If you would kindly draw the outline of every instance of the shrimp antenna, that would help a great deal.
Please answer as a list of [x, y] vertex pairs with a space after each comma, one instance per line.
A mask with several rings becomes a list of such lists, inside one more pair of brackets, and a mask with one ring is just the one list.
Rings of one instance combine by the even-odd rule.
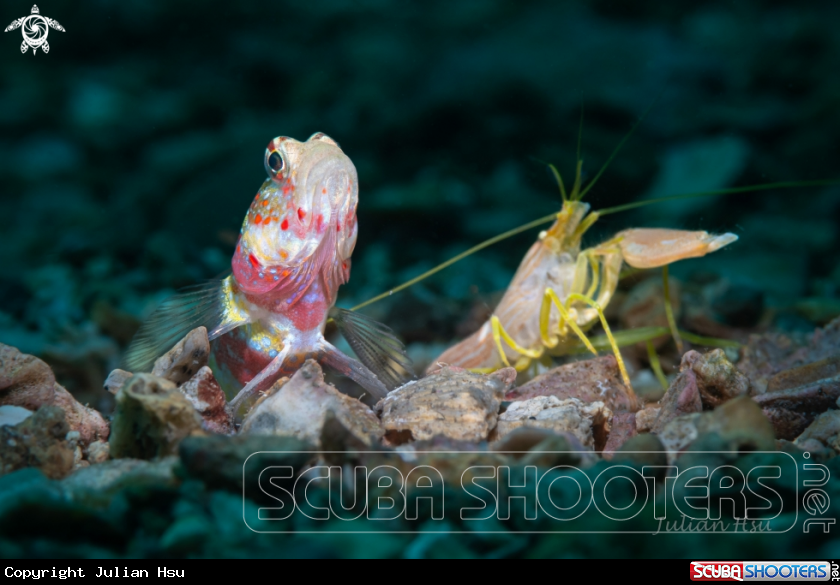
[[576, 158], [577, 160], [581, 160], [581, 151], [582, 135], [584, 115], [584, 104], [585, 103], [581, 102], [581, 108], [579, 124], [579, 129], [577, 145]]
[[[677, 195], [635, 202], [598, 211], [600, 215], [616, 213], [661, 202], [674, 200], [716, 196], [765, 190], [795, 188], [803, 188], [840, 185], [840, 179], [829, 179], [807, 181], [770, 183], [710, 191]], [[395, 293], [403, 290], [439, 272], [461, 260], [477, 252], [520, 233], [556, 220], [557, 214], [554, 212], [486, 240], [451, 258], [418, 276], [364, 302], [352, 308], [354, 311], [363, 308]]]
[[[358, 310], [403, 290], [486, 248], [520, 233], [557, 220], [557, 212], [539, 218], [486, 240], [449, 259], [429, 270], [389, 290], [353, 307], [353, 311]], [[840, 179], [780, 182], [676, 195], [635, 202], [599, 210], [599, 216], [620, 212], [666, 201], [693, 198], [707, 197], [775, 189], [803, 188], [840, 185]], [[580, 170], [582, 163], [578, 153], [578, 170], [575, 188], [570, 197], [566, 192], [560, 174], [552, 163], [547, 165], [554, 175], [564, 200], [580, 200], [594, 185], [618, 153], [624, 144], [636, 130], [658, 99], [658, 95], [613, 151], [608, 159], [590, 183], [577, 195], [580, 184]]]
[[481, 250], [515, 235], [541, 225], [547, 223], [556, 219], [556, 213], [552, 213], [551, 215], [543, 217], [498, 235], [482, 242], [442, 263], [418, 276], [392, 289], [362, 303], [352, 308], [353, 311], [360, 309], [413, 285], [427, 278], [461, 260]]
[[[658, 95], [650, 104], [622, 139], [612, 152], [607, 160], [601, 167], [596, 175], [580, 193], [577, 198], [578, 201], [582, 200], [583, 198], [596, 183], [612, 162], [629, 138], [634, 134], [637, 129], [646, 118], [648, 114], [659, 98]], [[578, 154], [578, 182], [579, 178], [581, 161], [579, 151]]]
[[796, 181], [769, 183], [701, 192], [691, 193], [669, 196], [634, 202], [600, 210], [598, 210], [599, 216], [621, 212], [657, 203], [676, 200], [752, 192], [765, 190], [795, 188], [799, 186], [803, 188], [825, 186], [832, 186], [840, 184], [840, 179], [828, 179], [824, 180]]
[[556, 182], [561, 193], [563, 203], [567, 203], [568, 198], [562, 178], [560, 174], [555, 165], [533, 156], [528, 157], [538, 163], [547, 167], [551, 172]]

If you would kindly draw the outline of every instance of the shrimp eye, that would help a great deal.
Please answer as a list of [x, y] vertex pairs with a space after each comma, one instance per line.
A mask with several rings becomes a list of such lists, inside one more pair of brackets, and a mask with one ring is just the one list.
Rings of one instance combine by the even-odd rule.
[[267, 171], [271, 174], [275, 175], [281, 172], [285, 165], [284, 161], [281, 155], [276, 151], [272, 151], [267, 154], [266, 163]]

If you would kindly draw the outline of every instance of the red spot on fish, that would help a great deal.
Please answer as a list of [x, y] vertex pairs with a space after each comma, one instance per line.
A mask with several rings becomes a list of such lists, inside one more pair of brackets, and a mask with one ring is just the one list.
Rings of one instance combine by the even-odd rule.
[[300, 220], [303, 221], [304, 217], [306, 216], [306, 212], [301, 208], [300, 207], [297, 211], [297, 214]]
[[322, 190], [322, 194], [326, 194], [327, 192], [326, 188], [323, 188]]
[[316, 219], [317, 231], [320, 232], [323, 230], [323, 215], [319, 214]]
[[340, 222], [337, 222], [336, 225], [336, 230], [339, 231], [341, 230], [341, 226]]
[[253, 254], [249, 254], [248, 258], [250, 263], [251, 263], [254, 268], [260, 268], [260, 264], [259, 262]]
[[288, 183], [283, 186], [283, 193], [286, 197], [288, 195], [292, 188], [292, 186]]
[[285, 219], [285, 217], [281, 224], [281, 229], [283, 230], [287, 230], [289, 226], [288, 221], [288, 219]]
[[256, 224], [260, 224], [262, 221], [262, 216], [259, 214], [257, 214], [254, 220], [254, 221]]

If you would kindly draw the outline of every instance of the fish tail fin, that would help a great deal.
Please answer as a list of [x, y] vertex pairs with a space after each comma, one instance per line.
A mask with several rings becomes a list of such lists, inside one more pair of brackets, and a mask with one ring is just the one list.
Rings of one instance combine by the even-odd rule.
[[183, 289], [163, 302], [142, 325], [132, 340], [122, 360], [122, 368], [135, 372], [147, 372], [151, 370], [156, 359], [168, 351], [188, 333], [196, 327], [205, 326], [211, 335], [222, 328], [224, 317], [223, 292], [223, 280], [215, 280]]
[[404, 346], [390, 328], [358, 312], [333, 307], [330, 314], [342, 335], [347, 341], [361, 362], [391, 391], [415, 378], [411, 360], [406, 353]]

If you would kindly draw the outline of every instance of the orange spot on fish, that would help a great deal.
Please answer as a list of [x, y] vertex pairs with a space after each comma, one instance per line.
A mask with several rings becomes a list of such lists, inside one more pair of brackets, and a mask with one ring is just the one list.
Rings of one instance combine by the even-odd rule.
[[259, 214], [257, 214], [254, 220], [254, 221], [256, 224], [260, 224], [262, 221], [262, 216]]
[[281, 224], [281, 229], [283, 230], [287, 230], [289, 226], [288, 221], [288, 219], [284, 219]]
[[282, 272], [282, 276], [284, 277], [288, 277], [290, 273], [290, 271], [289, 270], [285, 270]]
[[254, 268], [258, 268], [260, 267], [260, 263], [259, 262], [253, 254], [249, 254], [248, 258], [250, 263], [251, 263]]
[[326, 188], [322, 188], [322, 194], [326, 194], [327, 192]]
[[306, 212], [301, 208], [300, 207], [297, 211], [297, 214], [300, 220], [302, 221], [306, 215]]
[[267, 200], [263, 200], [262, 205], [264, 207], [268, 206], [269, 205], [269, 201], [266, 199]]
[[288, 253], [284, 250], [280, 250], [280, 252], [279, 252], [282, 259], [284, 259], [284, 260], [288, 258]]

